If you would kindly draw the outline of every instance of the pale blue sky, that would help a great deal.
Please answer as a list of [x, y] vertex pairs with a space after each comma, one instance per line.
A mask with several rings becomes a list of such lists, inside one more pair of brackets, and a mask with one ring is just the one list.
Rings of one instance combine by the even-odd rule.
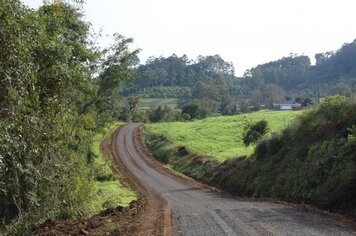
[[[96, 30], [103, 29], [103, 33], [110, 35], [117, 32], [128, 37], [133, 37], [135, 41], [134, 46], [143, 49], [140, 55], [141, 63], [144, 63], [149, 56], [169, 56], [175, 52], [179, 57], [185, 54], [194, 59], [199, 55], [212, 55], [219, 54], [226, 60], [234, 63], [237, 75], [242, 75], [244, 71], [259, 64], [278, 59], [291, 53], [305, 54], [313, 59], [315, 53], [338, 49], [344, 43], [353, 41], [356, 37], [356, 12], [356, 0], [229, 0], [87, 0], [85, 5], [86, 19], [91, 22]], [[23, 0], [28, 6], [35, 7], [41, 4], [42, 0]], [[100, 42], [104, 45], [109, 42], [109, 38], [105, 37]]]

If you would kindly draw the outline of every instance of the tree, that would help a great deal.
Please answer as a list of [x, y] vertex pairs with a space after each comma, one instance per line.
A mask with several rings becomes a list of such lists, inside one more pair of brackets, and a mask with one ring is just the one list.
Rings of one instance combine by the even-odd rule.
[[[212, 56], [199, 56], [196, 61], [191, 60], [185, 55], [179, 57], [174, 54], [166, 58], [162, 57], [156, 58], [152, 57], [147, 60], [146, 64], [138, 66], [135, 70], [138, 78], [133, 87], [122, 90], [121, 94], [125, 96], [134, 94], [149, 97], [156, 97], [156, 90], [161, 90], [159, 94], [163, 97], [182, 97], [182, 94], [178, 92], [183, 88], [188, 89], [196, 87], [199, 82], [207, 83], [208, 78], [213, 81], [215, 85], [219, 83], [225, 84], [234, 79], [234, 68], [232, 64], [225, 61], [218, 55]], [[186, 98], [191, 98], [188, 94], [184, 94]]]
[[231, 97], [227, 94], [224, 96], [222, 96], [220, 104], [219, 112], [223, 115], [232, 115], [236, 114], [237, 109], [236, 105]]
[[144, 112], [140, 110], [139, 111], [139, 106], [140, 100], [139, 102], [139, 97], [135, 96], [131, 96], [123, 99], [124, 100], [123, 104], [121, 108], [117, 108], [119, 109], [119, 119], [126, 122], [134, 121], [135, 122], [143, 122], [147, 121], [147, 118]]
[[93, 192], [93, 179], [87, 157], [94, 132], [101, 129], [114, 116], [110, 109], [115, 103], [118, 88], [133, 77], [133, 60], [138, 51], [128, 50], [132, 40], [117, 35], [114, 43], [110, 48], [100, 51], [92, 42], [89, 32], [89, 24], [82, 19], [81, 9], [64, 1], [56, 1], [52, 4], [47, 2], [37, 10], [27, 8], [17, 0], [2, 1], [0, 9], [0, 131], [0, 222], [7, 223], [18, 216], [28, 223], [39, 220], [43, 217], [56, 217], [67, 218], [82, 215], [91, 199]]
[[206, 117], [207, 113], [207, 111], [202, 108], [196, 103], [190, 103], [186, 105], [182, 108], [182, 117], [188, 117], [188, 116], [184, 114], [188, 114], [190, 119], [190, 120], [197, 119], [201, 119]]
[[127, 100], [128, 106], [131, 111], [134, 111], [138, 109], [139, 105], [139, 97], [135, 96], [130, 96], [132, 97], [128, 97]]
[[152, 122], [168, 122], [181, 120], [181, 111], [177, 109], [172, 108], [166, 105], [162, 106], [157, 107], [159, 108], [154, 109], [149, 112], [149, 120]]
[[253, 143], [255, 143], [261, 138], [268, 133], [268, 123], [266, 120], [262, 120], [255, 123], [246, 123], [244, 128], [243, 137], [242, 139], [244, 144], [246, 147]]
[[215, 56], [198, 56], [198, 60], [197, 65], [201, 70], [207, 72], [207, 73], [211, 72], [224, 74], [229, 75], [233, 75], [235, 71], [233, 64], [225, 61], [218, 55], [213, 55]]
[[100, 52], [101, 57], [97, 64], [99, 74], [94, 81], [96, 86], [93, 86], [93, 90], [90, 95], [86, 97], [84, 106], [80, 112], [82, 114], [88, 111], [91, 106], [96, 106], [99, 110], [100, 113], [109, 111], [105, 106], [113, 100], [118, 98], [118, 89], [125, 84], [130, 83], [134, 78], [134, 65], [132, 64], [136, 59], [139, 50], [130, 51], [129, 47], [133, 40], [132, 38], [126, 38], [119, 34], [115, 34], [114, 43], [107, 49]]
[[270, 108], [274, 107], [273, 106], [273, 102], [276, 102], [283, 101], [286, 93], [283, 89], [276, 84], [267, 84], [264, 89], [263, 94], [263, 101], [266, 106]]
[[247, 75], [252, 78], [259, 77], [263, 79], [266, 84], [276, 84], [282, 88], [288, 90], [290, 90], [303, 83], [310, 77], [311, 71], [311, 63], [309, 58], [305, 55], [300, 56], [292, 54], [288, 57], [284, 57], [281, 59], [263, 64], [249, 70]]

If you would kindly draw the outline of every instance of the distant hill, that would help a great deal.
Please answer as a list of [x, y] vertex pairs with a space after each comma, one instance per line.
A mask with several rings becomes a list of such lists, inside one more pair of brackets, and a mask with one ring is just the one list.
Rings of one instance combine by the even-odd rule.
[[200, 82], [207, 83], [211, 82], [221, 84], [226, 84], [230, 81], [236, 79], [234, 75], [234, 67], [232, 63], [224, 61], [219, 55], [209, 56], [199, 56], [195, 61], [188, 58], [186, 55], [178, 57], [174, 54], [171, 56], [166, 58], [162, 57], [156, 58], [149, 58], [145, 64], [140, 66], [136, 69], [137, 79], [134, 85], [121, 91], [122, 95], [141, 95], [145, 97], [169, 97], [173, 98], [182, 97], [190, 97], [195, 86]]
[[178, 104], [197, 103], [209, 109], [208, 113], [218, 113], [233, 114], [236, 101], [240, 103], [239, 107], [253, 107], [257, 109], [261, 105], [271, 107], [273, 102], [288, 100], [309, 101], [304, 104], [315, 101], [318, 96], [334, 95], [338, 94], [346, 96], [352, 95], [356, 90], [356, 41], [344, 44], [339, 50], [315, 54], [316, 64], [312, 66], [310, 58], [304, 55], [291, 54], [278, 60], [259, 65], [246, 71], [242, 77], [235, 77], [233, 64], [222, 59], [219, 55], [209, 56], [200, 56], [195, 60], [189, 59], [186, 55], [179, 57], [174, 54], [169, 57], [149, 58], [145, 65], [139, 65], [136, 69], [137, 79], [132, 86], [124, 88], [120, 94], [125, 96], [136, 95], [148, 98], [179, 98]]
[[238, 84], [238, 87], [242, 87], [245, 94], [241, 91], [237, 91], [236, 95], [246, 95], [251, 97], [254, 90], [259, 89], [264, 89], [266, 84], [276, 84], [291, 95], [316, 96], [317, 92], [318, 86], [322, 95], [336, 95], [334, 94], [348, 95], [356, 91], [356, 40], [351, 43], [346, 43], [339, 50], [323, 53], [315, 54], [316, 65], [311, 65], [310, 60], [307, 56], [302, 55], [300, 56], [293, 54], [278, 60], [259, 65], [247, 71]]

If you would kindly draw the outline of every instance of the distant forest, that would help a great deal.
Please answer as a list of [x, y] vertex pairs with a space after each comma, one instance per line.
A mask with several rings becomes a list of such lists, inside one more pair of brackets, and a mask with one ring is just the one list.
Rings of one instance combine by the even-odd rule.
[[246, 71], [242, 77], [235, 77], [234, 72], [234, 67], [232, 63], [224, 61], [219, 55], [209, 56], [200, 56], [195, 60], [191, 60], [185, 55], [179, 57], [174, 54], [168, 58], [160, 57], [156, 58], [152, 57], [147, 60], [146, 64], [136, 66], [137, 80], [131, 85], [121, 90], [121, 96], [135, 96], [155, 98], [179, 98], [180, 105], [193, 102], [199, 103], [204, 106], [208, 106], [212, 112], [217, 112], [228, 114], [233, 103], [240, 102], [240, 108], [246, 107], [261, 106], [271, 107], [273, 102], [288, 100], [296, 100], [307, 105], [316, 100], [318, 96], [338, 95], [350, 96], [356, 89], [356, 40], [351, 43], [346, 43], [339, 50], [315, 54], [316, 64], [312, 65], [309, 56], [292, 54], [287, 57], [260, 65]]

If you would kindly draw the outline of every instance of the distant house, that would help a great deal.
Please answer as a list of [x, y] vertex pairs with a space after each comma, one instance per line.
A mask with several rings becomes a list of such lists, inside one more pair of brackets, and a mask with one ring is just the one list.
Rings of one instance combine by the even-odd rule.
[[273, 103], [273, 105], [274, 109], [281, 110], [301, 110], [302, 108], [302, 104], [292, 101], [282, 101], [284, 102], [279, 102]]

